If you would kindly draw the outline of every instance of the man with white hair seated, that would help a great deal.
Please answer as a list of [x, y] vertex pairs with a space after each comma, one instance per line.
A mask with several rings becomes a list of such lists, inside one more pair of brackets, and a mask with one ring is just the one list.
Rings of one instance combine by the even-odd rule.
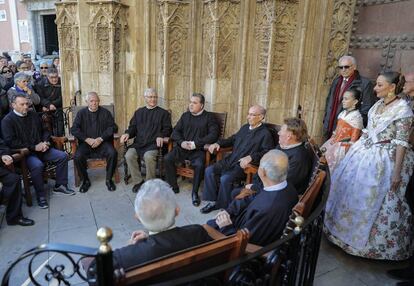
[[240, 200], [233, 200], [227, 209], [219, 212], [214, 219], [208, 221], [207, 224], [215, 228], [225, 235], [229, 235], [235, 233], [237, 229], [248, 228], [250, 235], [249, 242], [264, 246], [275, 241], [281, 237], [282, 233], [293, 207], [298, 201], [297, 193], [294, 187], [287, 183], [288, 159], [287, 155], [281, 151], [275, 149], [268, 152], [262, 157], [258, 171], [259, 176], [263, 183], [264, 187], [256, 197], [250, 196]]
[[125, 270], [145, 262], [179, 251], [205, 243], [212, 240], [203, 227], [199, 225], [189, 225], [182, 227], [175, 227], [175, 218], [179, 213], [180, 209], [176, 202], [176, 197], [171, 187], [165, 182], [159, 179], [154, 179], [145, 182], [141, 187], [135, 199], [135, 216], [140, 221], [147, 231], [139, 230], [133, 232], [130, 241], [130, 245], [114, 250], [113, 254], [114, 268], [122, 268]]

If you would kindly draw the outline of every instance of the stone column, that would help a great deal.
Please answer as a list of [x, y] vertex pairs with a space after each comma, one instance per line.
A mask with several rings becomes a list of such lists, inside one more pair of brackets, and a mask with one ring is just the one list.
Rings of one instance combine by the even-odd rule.
[[38, 45], [37, 35], [36, 31], [37, 31], [36, 25], [36, 21], [35, 16], [36, 18], [35, 12], [31, 10], [28, 10], [28, 20], [30, 33], [31, 51], [31, 55], [32, 59], [34, 59], [37, 51]]

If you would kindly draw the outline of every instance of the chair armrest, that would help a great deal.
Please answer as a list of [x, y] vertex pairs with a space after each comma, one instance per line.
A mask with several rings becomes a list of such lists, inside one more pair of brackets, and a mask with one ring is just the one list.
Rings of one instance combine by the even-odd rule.
[[223, 234], [217, 230], [210, 226], [206, 224], [203, 224], [202, 226], [207, 232], [210, 237], [215, 240], [226, 237], [227, 236]]
[[22, 148], [18, 149], [11, 149], [12, 154], [13, 153], [18, 153], [22, 155], [20, 156], [25, 156], [29, 154], [31, 152], [27, 149], [29, 148]]
[[20, 153], [16, 153], [11, 155], [13, 159], [14, 162], [19, 162], [17, 161], [23, 160], [21, 159], [25, 157]]
[[248, 243], [246, 247], [246, 253], [249, 254], [253, 253], [261, 249], [262, 248], [261, 246], [250, 243]]
[[62, 150], [64, 149], [64, 144], [69, 141], [67, 137], [61, 137], [51, 136], [51, 139], [53, 143], [57, 149]]

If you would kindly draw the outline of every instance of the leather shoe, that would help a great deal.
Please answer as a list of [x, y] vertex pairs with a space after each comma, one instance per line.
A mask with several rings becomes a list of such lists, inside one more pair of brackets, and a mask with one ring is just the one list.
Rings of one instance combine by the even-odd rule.
[[204, 214], [206, 214], [218, 209], [215, 204], [211, 203], [208, 203], [207, 205], [200, 209], [200, 212]]
[[108, 189], [108, 191], [115, 191], [116, 189], [116, 187], [113, 181], [111, 180], [106, 180], [106, 185]]
[[24, 217], [19, 217], [19, 218], [14, 220], [10, 222], [7, 222], [8, 225], [14, 225], [27, 226], [31, 226], [35, 224], [36, 223], [32, 220]]
[[197, 192], [192, 192], [192, 204], [197, 207], [200, 205], [200, 200], [199, 196]]
[[392, 269], [387, 271], [387, 274], [393, 278], [397, 279], [404, 280], [414, 279], [414, 273], [409, 266], [408, 268]]
[[81, 185], [79, 191], [82, 193], [86, 193], [89, 189], [91, 185], [91, 184], [90, 180], [84, 180]]
[[137, 193], [142, 185], [143, 185], [145, 181], [144, 180], [139, 183], [134, 185], [132, 189], [133, 194], [134, 193]]

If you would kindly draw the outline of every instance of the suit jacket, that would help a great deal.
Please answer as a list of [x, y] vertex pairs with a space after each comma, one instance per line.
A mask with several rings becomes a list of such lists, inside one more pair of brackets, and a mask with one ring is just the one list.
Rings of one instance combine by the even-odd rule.
[[189, 225], [182, 227], [177, 227], [149, 236], [148, 239], [115, 250], [113, 254], [114, 268], [122, 268], [125, 270], [132, 268], [138, 265], [163, 256], [205, 243], [212, 240], [203, 227], [199, 225]]
[[[361, 104], [359, 109], [361, 114], [363, 118], [364, 126], [366, 126], [367, 122], [367, 116], [369, 110], [372, 106], [378, 99], [374, 94], [373, 85], [371, 81], [367, 78], [361, 76], [358, 71], [355, 71], [355, 77], [348, 89], [359, 87], [362, 92]], [[329, 125], [329, 121], [330, 115], [333, 109], [335, 89], [339, 81], [341, 76], [337, 76], [333, 81], [328, 94], [326, 101], [325, 112], [323, 122], [323, 126], [324, 134], [327, 135]], [[332, 130], [335, 130], [336, 126], [336, 121], [339, 114], [343, 109], [341, 102], [340, 105], [336, 112], [334, 125]]]

